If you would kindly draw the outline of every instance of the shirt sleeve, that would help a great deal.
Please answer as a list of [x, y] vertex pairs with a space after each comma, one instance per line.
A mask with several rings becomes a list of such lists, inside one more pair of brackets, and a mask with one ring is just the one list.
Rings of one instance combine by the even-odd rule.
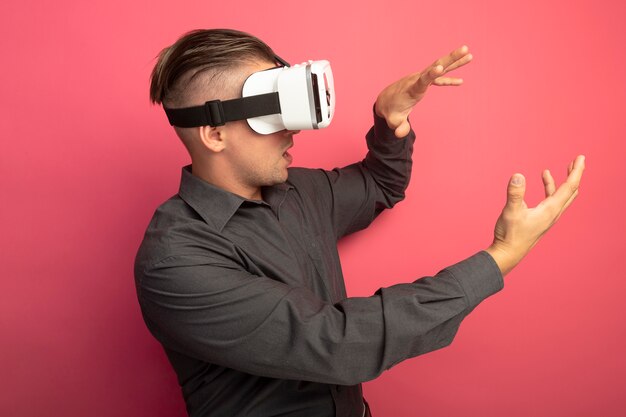
[[147, 327], [165, 347], [210, 363], [265, 377], [301, 380], [343, 385], [354, 385], [374, 378], [400, 361], [446, 346], [451, 342], [463, 318], [482, 300], [502, 288], [502, 275], [489, 253], [482, 251], [432, 276], [423, 277], [413, 282], [381, 289], [369, 297], [348, 298], [336, 304], [325, 303], [306, 288], [288, 286], [268, 277], [253, 276], [225, 257], [191, 255], [172, 256], [148, 267], [140, 267], [136, 271], [139, 300]]
[[415, 134], [412, 129], [405, 138], [396, 138], [394, 133], [387, 125], [385, 119], [378, 116], [374, 113], [374, 124], [367, 134], [366, 139], [368, 150], [366, 157], [361, 161], [342, 168], [337, 168], [331, 171], [324, 171], [330, 191], [330, 204], [334, 230], [338, 240], [346, 235], [365, 228], [385, 209], [393, 207], [396, 203], [404, 199], [406, 190], [411, 176], [413, 147], [415, 140]]

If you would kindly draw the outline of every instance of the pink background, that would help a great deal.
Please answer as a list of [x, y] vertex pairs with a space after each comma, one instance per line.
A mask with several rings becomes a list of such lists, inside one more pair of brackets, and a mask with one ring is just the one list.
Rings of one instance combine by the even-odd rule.
[[148, 104], [148, 78], [158, 51], [193, 28], [234, 27], [259, 35], [287, 60], [330, 59], [335, 73], [338, 107], [333, 125], [324, 131], [301, 133], [292, 152], [295, 165], [331, 168], [353, 162], [365, 154], [364, 134], [371, 124], [371, 107], [379, 91], [389, 83], [465, 43], [476, 57], [473, 63], [458, 72], [466, 81], [462, 88], [433, 89], [411, 117], [417, 133], [413, 177], [406, 200], [366, 230], [344, 240], [340, 246], [349, 295], [369, 295], [377, 288], [429, 275], [488, 246], [504, 200], [507, 180], [515, 171], [524, 173], [528, 179], [527, 203], [534, 207], [542, 198], [541, 170], [550, 168], [559, 184], [565, 178], [567, 165], [578, 153], [587, 155], [587, 167], [577, 201], [520, 266], [507, 276], [504, 291], [486, 301], [465, 321], [451, 347], [404, 362], [364, 387], [376, 416], [622, 416], [626, 382], [625, 272], [625, 122], [626, 8], [621, 1], [584, 0], [507, 2], [498, 0], [433, 2], [397, 1], [222, 2], [196, 1], [7, 1], [0, 6], [1, 63], [0, 244], [2, 290], [0, 294], [0, 416], [184, 416], [184, 407], [174, 375], [159, 345], [145, 329], [135, 297], [132, 268], [135, 253], [155, 207], [177, 191], [181, 166], [189, 161], [160, 108]]

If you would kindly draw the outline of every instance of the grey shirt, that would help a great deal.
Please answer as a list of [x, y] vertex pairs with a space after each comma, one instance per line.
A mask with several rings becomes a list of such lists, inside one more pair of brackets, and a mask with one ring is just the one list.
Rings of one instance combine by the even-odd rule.
[[384, 208], [390, 208], [402, 199], [410, 178], [415, 133], [398, 140], [382, 118], [374, 116], [375, 124], [366, 136], [369, 151], [363, 161], [335, 170], [290, 168], [287, 183], [262, 188], [263, 201], [248, 200], [211, 185], [191, 174], [190, 167], [183, 168], [179, 193], [161, 205], [151, 220], [136, 258], [135, 273], [137, 293], [146, 326], [163, 346], [177, 374], [190, 416], [362, 416], [363, 406], [360, 383], [372, 379], [398, 362], [450, 344], [462, 320], [480, 301], [503, 288], [502, 274], [489, 254], [482, 251], [432, 276], [378, 290], [373, 296], [347, 298], [337, 247], [338, 239], [368, 226]]

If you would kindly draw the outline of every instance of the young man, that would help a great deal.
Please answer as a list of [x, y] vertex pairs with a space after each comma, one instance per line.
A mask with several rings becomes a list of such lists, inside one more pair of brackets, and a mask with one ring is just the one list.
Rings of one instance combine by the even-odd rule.
[[[568, 180], [557, 189], [548, 170], [543, 175], [546, 199], [533, 209], [524, 204], [524, 176], [515, 173], [508, 186], [507, 202], [496, 225], [493, 245], [431, 277], [382, 289], [369, 297], [347, 299], [336, 243], [339, 238], [368, 226], [383, 209], [390, 208], [402, 199], [410, 178], [414, 135], [407, 117], [431, 85], [459, 85], [462, 81], [446, 74], [472, 60], [467, 47], [461, 47], [421, 71], [395, 82], [381, 92], [374, 105], [374, 125], [366, 137], [369, 152], [361, 162], [330, 171], [288, 167], [292, 161], [288, 151], [297, 131], [281, 130], [268, 134], [256, 133], [245, 119], [190, 127], [175, 126], [175, 131], [191, 155], [192, 165], [183, 168], [179, 193], [158, 208], [149, 226], [137, 257], [135, 271], [138, 297], [147, 326], [163, 346], [177, 374], [190, 416], [369, 416], [360, 385], [403, 360], [450, 344], [463, 318], [481, 301], [503, 287], [502, 277], [518, 263], [575, 198], [584, 166], [582, 155], [570, 164]], [[252, 74], [277, 67], [277, 56], [260, 39], [233, 30], [201, 30], [188, 33], [161, 53], [152, 75], [151, 100], [164, 105], [170, 117], [177, 109], [193, 108], [214, 100], [241, 98], [243, 82]]]

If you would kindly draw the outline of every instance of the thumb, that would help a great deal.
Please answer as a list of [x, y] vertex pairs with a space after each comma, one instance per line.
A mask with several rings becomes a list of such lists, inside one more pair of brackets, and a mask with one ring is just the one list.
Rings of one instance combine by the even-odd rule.
[[514, 208], [521, 207], [524, 201], [525, 187], [525, 179], [522, 174], [516, 173], [511, 178], [508, 185], [507, 192], [507, 207]]
[[404, 120], [394, 131], [396, 137], [398, 138], [402, 138], [409, 134], [411, 127], [408, 121]]

